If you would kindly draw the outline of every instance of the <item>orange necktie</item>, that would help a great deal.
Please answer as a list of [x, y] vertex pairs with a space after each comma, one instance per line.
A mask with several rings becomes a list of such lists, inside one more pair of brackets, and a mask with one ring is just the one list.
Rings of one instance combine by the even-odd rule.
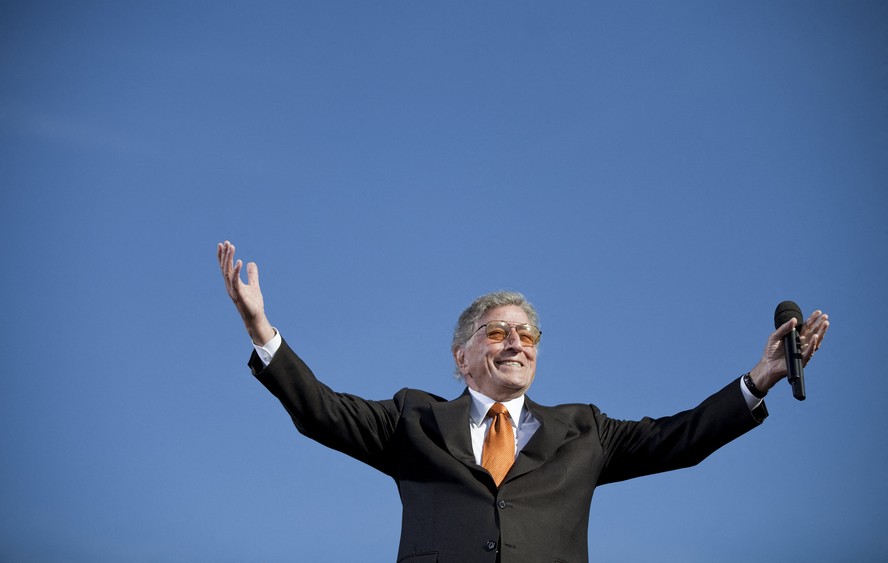
[[487, 413], [493, 420], [484, 441], [482, 452], [482, 465], [493, 477], [498, 487], [514, 462], [515, 456], [515, 442], [514, 434], [508, 411], [503, 404], [496, 402]]

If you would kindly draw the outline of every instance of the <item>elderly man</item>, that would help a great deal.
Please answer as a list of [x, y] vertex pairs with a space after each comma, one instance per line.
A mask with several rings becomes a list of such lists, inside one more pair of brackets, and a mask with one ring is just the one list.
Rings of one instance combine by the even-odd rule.
[[[395, 479], [404, 509], [398, 561], [402, 563], [495, 563], [586, 562], [589, 508], [596, 485], [695, 465], [723, 445], [758, 425], [768, 414], [761, 397], [786, 374], [782, 338], [798, 324], [793, 318], [769, 336], [762, 358], [754, 368], [690, 410], [668, 417], [630, 421], [611, 420], [592, 404], [568, 404], [551, 407], [534, 403], [526, 394], [534, 378], [540, 331], [536, 312], [520, 293], [498, 292], [480, 297], [461, 314], [453, 336], [452, 350], [458, 373], [468, 386], [461, 396], [451, 401], [415, 389], [401, 389], [391, 400], [372, 401], [334, 392], [320, 382], [269, 323], [264, 310], [257, 265], [247, 264], [247, 285], [241, 279], [242, 261], [234, 262], [235, 247], [227, 241], [218, 245], [217, 254], [227, 289], [256, 348], [249, 363], [255, 377], [279, 399], [302, 434], [364, 462]], [[801, 327], [802, 357], [806, 364], [820, 345], [829, 325], [827, 316], [816, 310]]]

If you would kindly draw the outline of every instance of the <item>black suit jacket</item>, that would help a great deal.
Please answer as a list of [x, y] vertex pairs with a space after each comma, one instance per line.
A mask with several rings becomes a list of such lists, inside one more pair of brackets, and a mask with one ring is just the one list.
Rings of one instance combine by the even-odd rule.
[[588, 562], [588, 519], [592, 495], [597, 485], [694, 465], [721, 446], [756, 426], [768, 414], [763, 405], [751, 414], [736, 379], [695, 408], [669, 417], [626, 422], [610, 418], [590, 404], [540, 405], [526, 397], [525, 405], [541, 424], [498, 489], [487, 471], [474, 462], [469, 430], [471, 398], [467, 391], [452, 401], [417, 390], [403, 388], [389, 401], [368, 401], [349, 394], [335, 393], [316, 379], [306, 364], [284, 343], [266, 368], [255, 354], [249, 362], [255, 376], [282, 402], [300, 433], [378, 469], [396, 480], [404, 510], [398, 559], [402, 563], [494, 563], [499, 555], [501, 563]]

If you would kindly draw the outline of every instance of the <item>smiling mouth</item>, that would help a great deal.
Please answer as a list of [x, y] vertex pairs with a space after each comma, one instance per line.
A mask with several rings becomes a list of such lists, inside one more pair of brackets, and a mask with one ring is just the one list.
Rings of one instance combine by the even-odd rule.
[[497, 366], [516, 367], [524, 367], [522, 366], [524, 365], [517, 361], [499, 361], [501, 362], [497, 362]]

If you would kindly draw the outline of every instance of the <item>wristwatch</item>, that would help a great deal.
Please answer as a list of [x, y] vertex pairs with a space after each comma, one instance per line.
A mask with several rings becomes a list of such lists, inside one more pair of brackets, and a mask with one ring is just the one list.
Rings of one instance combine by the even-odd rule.
[[742, 376], [742, 379], [746, 387], [753, 396], [759, 399], [763, 398], [767, 395], [767, 391], [762, 391], [757, 388], [754, 383], [750, 375], [749, 371]]

